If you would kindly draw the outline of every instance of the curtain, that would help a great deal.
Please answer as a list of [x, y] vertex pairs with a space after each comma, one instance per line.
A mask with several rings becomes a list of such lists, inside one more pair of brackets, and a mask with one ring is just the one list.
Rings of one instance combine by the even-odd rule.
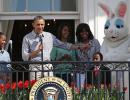
[[6, 20], [8, 21], [3, 21], [2, 24], [3, 34], [4, 32], [7, 38], [7, 44], [5, 48], [5, 50], [7, 50], [9, 45], [9, 41], [11, 37], [14, 23], [14, 20]]

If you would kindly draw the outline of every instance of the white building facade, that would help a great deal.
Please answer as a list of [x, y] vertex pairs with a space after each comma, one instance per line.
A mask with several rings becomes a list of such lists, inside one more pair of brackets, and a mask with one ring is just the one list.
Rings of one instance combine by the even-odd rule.
[[[104, 2], [114, 10], [116, 6], [119, 2], [120, 0], [79, 0], [0, 0], [0, 31], [2, 31], [8, 34], [8, 39], [10, 38], [12, 33], [11, 33], [13, 26], [13, 21], [16, 20], [30, 20], [34, 18], [34, 16], [38, 15], [42, 15], [45, 19], [73, 19], [75, 22], [75, 27], [80, 23], [82, 22], [87, 23], [89, 24], [92, 31], [94, 35], [99, 41], [102, 44], [103, 39], [104, 35], [104, 24], [107, 18], [107, 17], [100, 7], [98, 7], [98, 2]], [[127, 11], [126, 18], [127, 19], [129, 20], [129, 18], [128, 18], [130, 10], [128, 9]], [[127, 2], [127, 4], [130, 4], [130, 0], [123, 0]], [[128, 23], [127, 23], [129, 27], [130, 27], [130, 24]], [[127, 7], [129, 8], [129, 6]]]
[[[75, 30], [79, 23], [87, 23], [89, 24], [91, 29], [94, 36], [99, 40], [100, 44], [102, 44], [104, 35], [104, 25], [107, 18], [107, 17], [100, 7], [98, 6], [98, 2], [103, 2], [107, 4], [113, 11], [117, 5], [121, 0], [4, 0], [0, 0], [0, 31], [1, 31], [7, 34], [8, 40], [11, 38], [13, 26], [15, 20], [31, 20], [37, 15], [42, 15], [45, 19], [50, 20], [50, 19], [57, 20], [67, 19], [68, 20], [74, 20], [75, 24]], [[129, 24], [130, 18], [129, 20], [130, 12], [130, 6], [129, 5], [125, 18], [126, 21], [127, 19], [127, 24], [130, 30], [130, 22]], [[130, 0], [122, 0], [127, 2], [127, 4], [130, 5]]]

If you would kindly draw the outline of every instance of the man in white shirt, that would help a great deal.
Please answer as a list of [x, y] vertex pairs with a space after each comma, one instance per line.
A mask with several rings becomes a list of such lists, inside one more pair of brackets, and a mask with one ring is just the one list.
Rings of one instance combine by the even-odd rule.
[[[22, 57], [24, 61], [49, 61], [50, 59], [50, 55], [53, 45], [63, 48], [68, 49], [77, 49], [78, 47], [74, 45], [68, 43], [64, 43], [60, 41], [52, 34], [48, 32], [43, 31], [45, 26], [45, 21], [43, 17], [41, 16], [36, 16], [34, 19], [33, 23], [32, 24], [34, 29], [33, 30], [33, 31], [28, 34], [23, 38], [22, 49]], [[47, 65], [42, 65], [42, 66], [39, 64], [31, 64], [29, 68], [30, 68], [31, 71], [37, 71], [39, 72], [34, 73], [36, 72], [31, 72], [30, 75], [30, 79], [40, 79], [42, 77], [42, 73], [39, 71], [47, 70], [53, 69], [52, 68], [52, 66], [50, 64], [46, 66]], [[52, 76], [52, 73], [47, 73], [51, 75], [49, 76]], [[46, 74], [43, 75], [46, 76]]]

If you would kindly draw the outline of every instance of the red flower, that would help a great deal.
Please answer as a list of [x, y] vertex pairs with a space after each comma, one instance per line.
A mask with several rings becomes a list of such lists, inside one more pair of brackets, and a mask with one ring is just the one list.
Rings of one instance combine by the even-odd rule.
[[6, 89], [10, 89], [11, 86], [10, 83], [6, 83], [5, 86]]
[[28, 88], [29, 84], [29, 81], [27, 79], [24, 83], [24, 88]]
[[113, 87], [116, 89], [119, 89], [120, 87], [120, 86], [119, 82], [116, 82]]
[[123, 92], [126, 92], [127, 91], [127, 87], [123, 87]]
[[3, 94], [5, 94], [5, 88], [4, 84], [0, 84], [0, 89]]
[[90, 84], [86, 84], [85, 83], [84, 88], [87, 90], [92, 88], [92, 85]]
[[30, 84], [31, 87], [35, 84], [36, 80], [32, 80], [31, 79]]
[[71, 82], [71, 86], [70, 87], [74, 89], [75, 85], [75, 83], [73, 82]]
[[16, 88], [16, 82], [13, 82], [12, 85], [12, 90], [15, 90]]
[[18, 82], [18, 86], [21, 90], [23, 87], [23, 82], [21, 81]]
[[80, 93], [80, 89], [79, 88], [75, 88], [75, 91], [78, 93]]

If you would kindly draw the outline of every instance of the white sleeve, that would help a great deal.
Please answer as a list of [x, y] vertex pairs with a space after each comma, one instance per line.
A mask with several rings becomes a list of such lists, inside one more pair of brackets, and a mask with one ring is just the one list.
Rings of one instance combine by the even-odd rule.
[[29, 44], [26, 37], [23, 38], [22, 47], [22, 58], [24, 61], [28, 61], [29, 57]]
[[50, 60], [50, 54], [53, 47], [53, 39], [51, 35], [47, 35], [47, 39], [44, 41], [43, 42], [43, 60]]

